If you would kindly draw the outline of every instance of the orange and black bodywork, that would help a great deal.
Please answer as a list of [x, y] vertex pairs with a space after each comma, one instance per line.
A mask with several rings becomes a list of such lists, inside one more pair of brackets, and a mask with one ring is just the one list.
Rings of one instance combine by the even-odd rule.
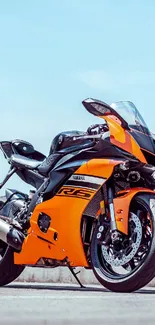
[[[37, 205], [31, 217], [30, 222], [31, 226], [28, 235], [25, 240], [21, 252], [15, 254], [15, 264], [22, 264], [35, 265], [42, 258], [52, 259], [62, 261], [67, 258], [71, 265], [76, 266], [88, 266], [88, 262], [85, 254], [81, 231], [81, 224], [84, 213], [100, 190], [103, 185], [113, 172], [113, 167], [122, 161], [112, 162], [107, 159], [93, 159], [79, 167], [76, 171], [62, 187], [57, 192], [55, 196], [48, 200]], [[43, 233], [38, 224], [38, 221], [40, 214], [47, 214], [50, 218], [50, 225], [47, 232]], [[99, 208], [99, 201], [97, 201], [97, 205], [95, 206], [96, 212]]]
[[[14, 260], [15, 264], [20, 264], [38, 266], [51, 266], [53, 260], [53, 266], [62, 265], [79, 266], [90, 267], [89, 256], [89, 248], [91, 241], [93, 230], [100, 217], [103, 213], [108, 213], [108, 189], [113, 187], [113, 196], [112, 200], [114, 209], [116, 228], [121, 233], [128, 234], [128, 218], [130, 205], [133, 198], [140, 192], [150, 192], [154, 194], [154, 188], [151, 184], [153, 170], [147, 167], [148, 160], [145, 154], [146, 148], [142, 148], [137, 139], [139, 135], [135, 138], [135, 129], [132, 129], [124, 119], [113, 109], [108, 105], [102, 102], [93, 100], [86, 100], [83, 103], [87, 110], [94, 115], [104, 118], [109, 128], [110, 136], [108, 140], [103, 138], [84, 147], [77, 146], [72, 152], [64, 149], [59, 151], [60, 156], [52, 169], [49, 173], [49, 178], [40, 186], [30, 204], [28, 212], [30, 216], [30, 226], [20, 252], [14, 253]], [[139, 175], [145, 174], [145, 182], [139, 179]], [[153, 158], [154, 152], [149, 151]], [[149, 137], [149, 135], [144, 134], [144, 138]], [[44, 169], [47, 169], [44, 162]]]

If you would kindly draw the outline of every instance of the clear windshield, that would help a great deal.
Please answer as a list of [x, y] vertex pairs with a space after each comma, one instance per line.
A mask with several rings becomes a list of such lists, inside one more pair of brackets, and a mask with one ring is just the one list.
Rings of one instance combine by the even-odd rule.
[[140, 147], [152, 152], [154, 152], [155, 151], [154, 146], [152, 135], [145, 122], [141, 115], [133, 103], [129, 101], [120, 101], [122, 102], [117, 102], [112, 104], [111, 107], [127, 122], [132, 131], [132, 133], [137, 142], [139, 143]]
[[128, 123], [128, 125], [132, 128], [134, 128], [140, 131], [145, 133], [150, 134], [150, 132], [145, 122], [137, 109], [133, 103], [129, 101], [119, 101], [121, 102], [114, 103], [110, 106]]

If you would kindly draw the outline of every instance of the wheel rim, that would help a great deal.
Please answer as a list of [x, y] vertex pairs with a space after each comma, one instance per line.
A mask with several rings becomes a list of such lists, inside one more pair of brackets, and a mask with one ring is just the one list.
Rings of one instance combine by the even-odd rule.
[[[95, 239], [95, 248], [97, 260], [97, 268], [99, 267], [100, 271], [107, 277], [114, 279], [119, 279], [123, 278], [128, 277], [136, 271], [144, 262], [150, 250], [152, 239], [153, 225], [151, 211], [148, 211], [148, 206], [143, 202], [135, 201], [129, 217], [129, 236], [124, 235], [121, 244], [117, 247], [113, 247], [112, 242], [108, 245], [99, 244]], [[97, 236], [98, 229], [96, 233]]]

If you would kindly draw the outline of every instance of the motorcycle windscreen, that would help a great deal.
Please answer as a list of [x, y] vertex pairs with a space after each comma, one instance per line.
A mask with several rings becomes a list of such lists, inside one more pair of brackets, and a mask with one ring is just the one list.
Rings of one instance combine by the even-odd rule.
[[148, 151], [154, 154], [155, 152], [155, 147], [153, 138], [151, 133], [147, 125], [139, 112], [133, 103], [129, 101], [121, 101], [111, 105], [111, 106], [117, 113], [119, 115], [127, 122], [130, 129], [130, 132], [140, 147], [140, 148]]
[[146, 150], [154, 154], [155, 152], [155, 148], [154, 141], [150, 132], [145, 122], [137, 109], [133, 103], [129, 101], [122, 101], [112, 104], [111, 106], [101, 101], [95, 99], [89, 98], [82, 102], [85, 108], [92, 114], [96, 116], [104, 118], [104, 117], [109, 116], [109, 117], [113, 115], [115, 116], [120, 120], [122, 128], [128, 130], [141, 148]]

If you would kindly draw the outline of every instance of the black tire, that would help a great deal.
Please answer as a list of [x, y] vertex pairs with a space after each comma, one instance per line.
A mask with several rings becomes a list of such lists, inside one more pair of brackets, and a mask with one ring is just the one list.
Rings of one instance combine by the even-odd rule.
[[[14, 251], [12, 247], [10, 247], [5, 243], [0, 240], [0, 247], [2, 251], [2, 257], [0, 261], [0, 286], [3, 286], [8, 284], [15, 280], [23, 271], [25, 267], [21, 265], [15, 265], [14, 262]], [[0, 197], [0, 209], [6, 201], [6, 197]]]
[[96, 277], [101, 284], [108, 289], [114, 292], [132, 292], [137, 290], [143, 287], [149, 283], [153, 279], [155, 275], [155, 196], [148, 194], [139, 194], [134, 198], [132, 204], [131, 202], [131, 207], [138, 203], [141, 204], [147, 208], [152, 220], [152, 236], [151, 243], [149, 247], [149, 250], [144, 259], [141, 265], [136, 268], [127, 276], [122, 276], [122, 278], [116, 278], [112, 276], [106, 272], [106, 267], [104, 268], [98, 255], [99, 249], [97, 243], [96, 237], [98, 229], [97, 227], [95, 228], [92, 240], [91, 247], [91, 262], [93, 271]]
[[3, 286], [10, 283], [16, 279], [23, 271], [25, 267], [26, 266], [20, 265], [15, 265], [14, 262], [14, 251], [12, 247], [10, 247], [7, 245], [4, 255], [1, 260], [0, 263], [0, 286]]

